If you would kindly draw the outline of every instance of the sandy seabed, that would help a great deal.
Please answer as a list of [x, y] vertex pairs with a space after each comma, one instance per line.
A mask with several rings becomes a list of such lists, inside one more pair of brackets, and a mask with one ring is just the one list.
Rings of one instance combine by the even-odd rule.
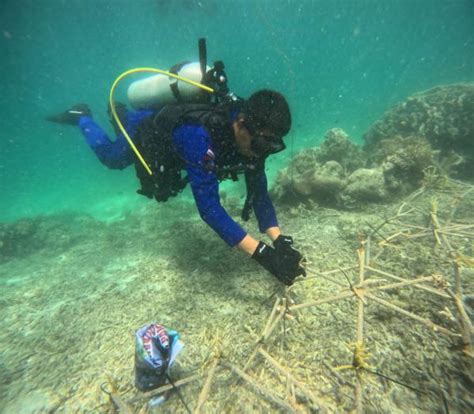
[[[200, 221], [193, 205], [175, 200], [160, 206], [150, 203], [146, 208], [108, 224], [80, 215], [40, 217], [1, 226], [0, 301], [0, 411], [4, 413], [57, 413], [114, 412], [122, 403], [120, 412], [187, 413], [183, 400], [191, 411], [215, 413], [270, 412], [348, 412], [352, 410], [367, 413], [461, 413], [474, 411], [474, 378], [469, 343], [472, 339], [472, 295], [474, 291], [473, 249], [474, 227], [474, 193], [468, 185], [453, 182], [448, 189], [426, 189], [393, 204], [367, 206], [361, 211], [336, 211], [309, 204], [292, 207], [277, 206], [282, 229], [294, 237], [296, 246], [307, 258], [308, 277], [288, 289], [241, 253], [228, 248]], [[179, 331], [185, 346], [170, 374], [177, 381], [191, 377], [192, 381], [180, 387], [181, 400], [176, 391], [169, 394], [166, 402], [155, 409], [148, 404], [151, 395], [139, 393], [134, 387], [134, 331], [152, 320]], [[226, 208], [238, 218], [241, 200], [228, 198]], [[454, 298], [459, 292], [465, 314], [464, 321]], [[251, 234], [258, 234], [254, 220], [249, 227]], [[112, 399], [103, 390], [113, 391]]]

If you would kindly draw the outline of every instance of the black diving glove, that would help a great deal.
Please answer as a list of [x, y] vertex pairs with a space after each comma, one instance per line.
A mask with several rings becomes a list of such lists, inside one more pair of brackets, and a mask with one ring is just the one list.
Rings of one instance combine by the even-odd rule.
[[81, 117], [84, 116], [91, 116], [91, 112], [87, 104], [76, 104], [66, 111], [57, 115], [46, 117], [46, 120], [52, 122], [77, 126]]
[[279, 235], [273, 242], [273, 244], [274, 248], [278, 251], [284, 251], [295, 250], [292, 248], [293, 242], [293, 238], [290, 236]]
[[305, 260], [299, 251], [292, 247], [293, 243], [293, 238], [290, 236], [280, 235], [273, 241], [273, 245], [277, 253], [282, 256], [287, 260], [291, 260], [298, 261], [300, 265], [301, 275], [306, 277], [306, 273], [305, 269], [301, 265]]
[[252, 256], [258, 263], [284, 283], [289, 286], [293, 284], [295, 278], [300, 275], [306, 276], [306, 272], [300, 264], [302, 257], [300, 253], [291, 247], [287, 250], [273, 248], [260, 241]]

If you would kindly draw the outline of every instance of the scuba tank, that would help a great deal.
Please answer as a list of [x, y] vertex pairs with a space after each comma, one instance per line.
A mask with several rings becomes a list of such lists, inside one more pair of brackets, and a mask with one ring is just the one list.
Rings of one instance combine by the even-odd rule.
[[[202, 90], [195, 86], [169, 77], [165, 75], [159, 74], [140, 79], [134, 82], [129, 86], [127, 93], [129, 102], [134, 109], [142, 109], [146, 108], [153, 109], [160, 108], [166, 105], [176, 103], [189, 103], [198, 102], [203, 100], [203, 94]], [[197, 82], [201, 82], [203, 76], [200, 62], [185, 62], [172, 67], [169, 72]], [[206, 66], [206, 73], [210, 68]]]
[[[168, 72], [153, 68], [137, 68], [126, 71], [117, 78], [112, 85], [109, 96], [109, 104], [111, 108], [111, 114], [119, 129], [124, 136], [146, 172], [149, 176], [153, 176], [153, 171], [133, 142], [121, 122], [114, 106], [114, 92], [119, 82], [128, 75], [141, 72], [151, 72], [160, 74], [133, 82], [128, 89], [128, 99], [131, 106], [135, 109], [142, 109], [161, 110], [167, 106], [175, 106], [172, 104], [195, 103], [215, 105], [224, 104], [232, 104], [240, 100], [236, 95], [229, 91], [227, 84], [227, 77], [224, 71], [224, 65], [222, 61], [215, 61], [213, 69], [207, 66], [207, 51], [205, 38], [201, 38], [198, 43], [199, 49], [199, 62], [186, 62], [175, 66]], [[206, 91], [206, 95], [201, 91]]]
[[227, 84], [227, 77], [224, 70], [224, 65], [222, 61], [215, 61], [212, 68], [207, 65], [207, 51], [205, 39], [201, 38], [198, 43], [199, 49], [199, 62], [185, 62], [174, 65], [168, 72], [188, 80], [200, 83], [213, 89], [212, 95], [204, 93], [202, 89], [189, 83], [168, 76], [164, 74], [155, 75], [133, 82], [129, 87], [127, 93], [130, 105], [135, 109], [160, 109], [169, 104], [184, 103], [217, 103], [223, 100], [236, 101], [237, 97], [229, 91]]

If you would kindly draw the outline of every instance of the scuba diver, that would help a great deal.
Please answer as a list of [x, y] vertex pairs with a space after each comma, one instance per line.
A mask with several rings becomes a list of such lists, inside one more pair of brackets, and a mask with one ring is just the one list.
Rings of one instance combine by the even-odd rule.
[[[265, 158], [285, 149], [283, 138], [289, 132], [291, 125], [291, 113], [287, 102], [282, 94], [271, 90], [260, 90], [251, 95], [246, 101], [228, 93], [217, 103], [199, 101], [190, 103], [182, 102], [163, 106], [159, 109], [144, 109], [128, 110], [124, 104], [116, 102], [114, 106], [118, 119], [148, 164], [152, 174], [139, 161], [114, 119], [112, 121], [117, 137], [115, 141], [111, 141], [104, 130], [94, 120], [87, 104], [77, 104], [64, 112], [46, 119], [53, 122], [78, 126], [89, 146], [103, 164], [112, 169], [122, 169], [134, 163], [141, 186], [138, 193], [161, 202], [180, 193], [189, 182], [201, 218], [231, 247], [237, 247], [249, 255], [286, 285], [292, 285], [297, 276], [307, 276], [302, 264], [303, 257], [293, 246], [293, 238], [281, 234], [275, 211], [267, 190], [267, 180], [265, 172]], [[238, 175], [244, 173], [248, 195], [241, 216], [247, 222], [253, 209], [261, 232], [266, 233], [273, 243], [273, 247], [254, 238], [232, 219], [219, 202], [219, 181], [229, 178], [235, 181]], [[184, 169], [186, 177], [181, 176]]]

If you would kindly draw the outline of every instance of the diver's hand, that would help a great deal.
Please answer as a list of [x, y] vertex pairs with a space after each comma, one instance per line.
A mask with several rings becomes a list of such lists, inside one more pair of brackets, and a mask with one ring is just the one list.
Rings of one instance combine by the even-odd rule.
[[292, 247], [293, 243], [293, 238], [290, 236], [285, 236], [281, 234], [273, 241], [273, 245], [275, 249], [279, 251], [283, 251], [294, 250]]
[[284, 283], [289, 286], [293, 284], [295, 278], [301, 275], [306, 276], [306, 273], [300, 263], [302, 260], [302, 255], [296, 250], [290, 247], [280, 248], [273, 248], [260, 241], [252, 256], [258, 263]]
[[293, 238], [290, 236], [280, 235], [273, 241], [273, 245], [278, 254], [286, 258], [286, 260], [291, 260], [298, 261], [302, 270], [302, 275], [306, 277], [306, 273], [302, 265], [305, 261], [301, 253], [293, 247], [292, 248], [293, 242]]
[[66, 111], [57, 115], [46, 117], [46, 120], [52, 122], [77, 126], [81, 117], [84, 116], [92, 116], [91, 110], [89, 108], [87, 104], [76, 104]]

